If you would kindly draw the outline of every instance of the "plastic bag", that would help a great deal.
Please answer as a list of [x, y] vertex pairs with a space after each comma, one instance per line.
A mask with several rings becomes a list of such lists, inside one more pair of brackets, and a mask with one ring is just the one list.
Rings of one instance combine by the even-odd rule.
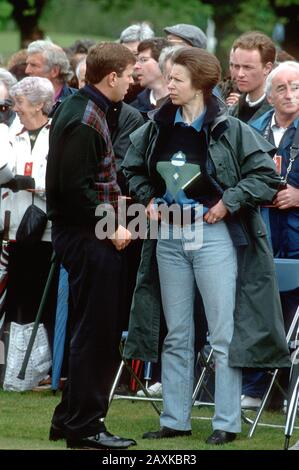
[[34, 323], [26, 324], [20, 324], [11, 322], [10, 326], [8, 348], [5, 367], [5, 374], [3, 384], [3, 389], [10, 391], [21, 391], [30, 390], [38, 384], [47, 374], [52, 364], [51, 353], [46, 330], [43, 324], [39, 325], [37, 333], [29, 360], [24, 380], [18, 379], [18, 375], [24, 358]]

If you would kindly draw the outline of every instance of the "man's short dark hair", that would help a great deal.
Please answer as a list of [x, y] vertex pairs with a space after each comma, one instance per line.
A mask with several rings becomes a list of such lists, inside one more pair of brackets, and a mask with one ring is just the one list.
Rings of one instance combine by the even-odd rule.
[[116, 72], [117, 76], [121, 76], [124, 71], [129, 64], [135, 65], [136, 60], [132, 52], [126, 47], [121, 44], [115, 43], [110, 43], [99, 43], [90, 48], [86, 60], [86, 80], [88, 83], [95, 84], [101, 82], [103, 78], [112, 72]]
[[153, 39], [148, 39], [140, 42], [137, 49], [138, 53], [138, 54], [148, 49], [150, 49], [152, 58], [158, 62], [159, 61], [159, 57], [162, 50], [164, 48], [171, 45], [167, 40], [168, 39], [158, 37]]

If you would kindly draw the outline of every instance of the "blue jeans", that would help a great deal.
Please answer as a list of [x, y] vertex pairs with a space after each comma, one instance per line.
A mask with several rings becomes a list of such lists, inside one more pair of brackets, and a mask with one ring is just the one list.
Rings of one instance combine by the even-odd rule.
[[[233, 245], [225, 223], [221, 222], [211, 225], [203, 222], [203, 244], [201, 248], [190, 249], [184, 241], [184, 234], [188, 237], [188, 227], [180, 228], [182, 239], [170, 239], [158, 239], [157, 255], [163, 307], [168, 332], [163, 345], [162, 354], [162, 376], [164, 409], [159, 424], [178, 430], [191, 430], [192, 395], [194, 384], [194, 326], [193, 313], [195, 281], [202, 296], [208, 324], [210, 343], [214, 350], [216, 368], [215, 387], [215, 413], [213, 419], [213, 428], [231, 432], [240, 432], [241, 428], [241, 370], [228, 366], [228, 352], [233, 333], [237, 269], [236, 251]], [[189, 230], [195, 230], [190, 225]]]

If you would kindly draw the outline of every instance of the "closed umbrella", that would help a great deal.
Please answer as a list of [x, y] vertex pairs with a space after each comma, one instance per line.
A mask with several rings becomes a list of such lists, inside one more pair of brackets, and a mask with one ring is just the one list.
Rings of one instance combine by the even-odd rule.
[[58, 389], [64, 353], [65, 338], [66, 334], [66, 329], [68, 314], [68, 301], [69, 293], [68, 274], [61, 264], [60, 269], [57, 300], [54, 338], [53, 347], [52, 374], [52, 379], [51, 386], [52, 390], [56, 391]]

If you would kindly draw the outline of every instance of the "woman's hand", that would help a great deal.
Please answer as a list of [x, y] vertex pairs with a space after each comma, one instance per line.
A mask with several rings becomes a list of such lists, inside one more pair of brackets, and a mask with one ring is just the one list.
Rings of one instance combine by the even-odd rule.
[[211, 208], [209, 210], [204, 216], [204, 221], [210, 224], [213, 224], [220, 221], [221, 220], [228, 214], [228, 211], [222, 200], [219, 200], [218, 203]]
[[273, 202], [274, 206], [278, 208], [279, 209], [288, 209], [296, 207], [299, 207], [299, 189], [296, 188], [288, 184], [287, 185], [286, 189], [283, 189], [278, 192]]

